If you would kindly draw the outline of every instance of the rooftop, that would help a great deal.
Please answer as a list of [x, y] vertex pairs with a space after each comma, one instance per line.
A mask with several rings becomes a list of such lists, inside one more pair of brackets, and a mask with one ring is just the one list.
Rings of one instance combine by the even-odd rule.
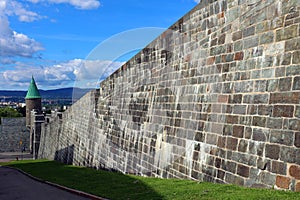
[[25, 99], [34, 99], [41, 98], [40, 94], [35, 82], [34, 78], [32, 77], [27, 93]]

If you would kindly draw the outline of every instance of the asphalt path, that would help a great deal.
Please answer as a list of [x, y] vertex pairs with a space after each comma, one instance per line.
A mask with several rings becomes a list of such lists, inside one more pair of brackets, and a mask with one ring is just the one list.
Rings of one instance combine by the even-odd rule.
[[3, 200], [84, 200], [88, 199], [55, 187], [47, 184], [36, 181], [16, 170], [3, 167], [0, 167], [0, 199]]
[[20, 160], [31, 159], [33, 158], [32, 154], [31, 154], [27, 152], [21, 153], [23, 152], [0, 152], [0, 162], [7, 162], [13, 160], [18, 160], [16, 159]]

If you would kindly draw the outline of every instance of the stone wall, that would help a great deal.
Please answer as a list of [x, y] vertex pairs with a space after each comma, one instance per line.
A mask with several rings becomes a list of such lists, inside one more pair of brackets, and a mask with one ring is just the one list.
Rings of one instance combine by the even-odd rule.
[[[26, 119], [24, 118], [1, 118], [0, 129], [0, 152], [20, 152], [22, 151], [22, 147], [25, 145], [26, 150], [28, 151], [29, 145], [29, 131], [26, 127]], [[22, 145], [20, 145], [20, 141], [22, 141]]]
[[100, 90], [90, 92], [65, 112], [62, 118], [46, 124], [42, 133], [40, 157], [54, 158], [65, 162], [92, 167], [113, 169], [121, 172], [169, 178], [183, 178], [224, 183], [230, 183], [254, 187], [281, 188], [300, 192], [300, 33], [299, 0], [202, 0], [202, 2], [118, 70], [101, 83]]

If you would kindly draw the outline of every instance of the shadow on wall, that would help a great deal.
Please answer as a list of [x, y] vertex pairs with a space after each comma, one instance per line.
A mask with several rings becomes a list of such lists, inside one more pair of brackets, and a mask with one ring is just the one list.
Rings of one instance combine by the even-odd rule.
[[54, 160], [58, 161], [62, 163], [72, 165], [73, 163], [74, 149], [74, 145], [71, 145], [63, 149], [56, 151], [55, 154]]

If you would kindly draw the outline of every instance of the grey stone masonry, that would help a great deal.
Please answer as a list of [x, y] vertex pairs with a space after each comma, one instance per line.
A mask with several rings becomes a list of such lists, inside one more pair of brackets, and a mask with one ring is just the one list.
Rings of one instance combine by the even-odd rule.
[[29, 149], [29, 129], [27, 129], [26, 124], [26, 119], [22, 117], [23, 118], [1, 118], [0, 129], [0, 152], [21, 152], [23, 149], [24, 146], [27, 152]]
[[101, 83], [99, 90], [92, 91], [79, 100], [67, 111], [63, 114], [62, 119], [54, 118], [43, 126], [39, 156], [83, 166], [110, 169], [128, 173], [167, 178], [181, 178], [222, 183], [229, 183], [253, 187], [279, 188], [296, 191], [300, 191], [300, 62], [299, 54], [300, 48], [300, 7], [299, 0], [202, 0], [196, 7], [184, 16], [145, 48]]

